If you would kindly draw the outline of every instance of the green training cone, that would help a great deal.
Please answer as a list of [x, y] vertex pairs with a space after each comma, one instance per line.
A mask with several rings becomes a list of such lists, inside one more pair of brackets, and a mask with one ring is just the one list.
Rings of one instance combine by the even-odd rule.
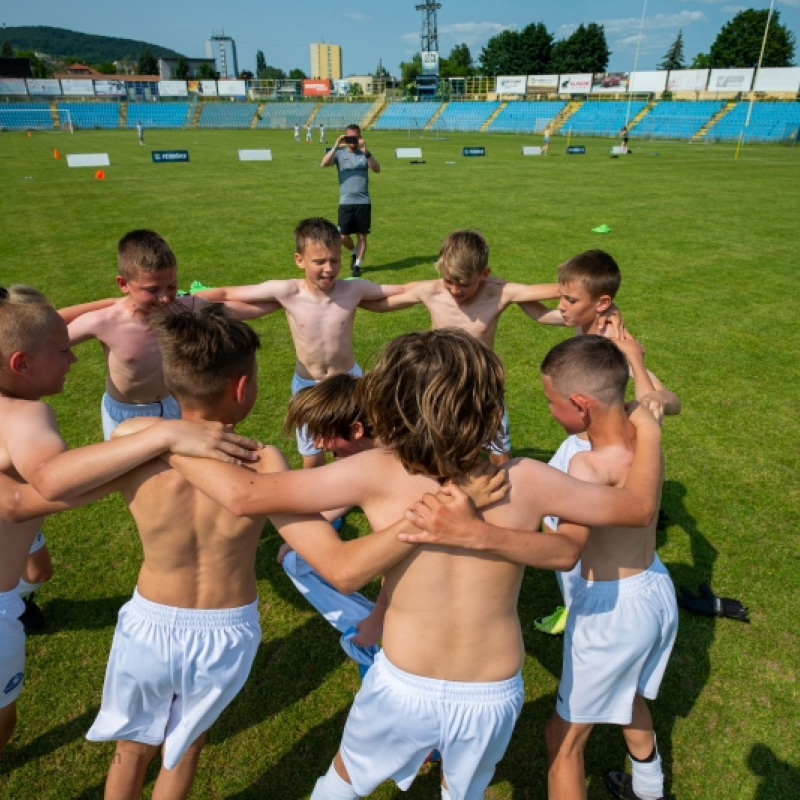
[[611, 229], [607, 225], [603, 224], [592, 229], [592, 232], [603, 234], [607, 234], [611, 232]]

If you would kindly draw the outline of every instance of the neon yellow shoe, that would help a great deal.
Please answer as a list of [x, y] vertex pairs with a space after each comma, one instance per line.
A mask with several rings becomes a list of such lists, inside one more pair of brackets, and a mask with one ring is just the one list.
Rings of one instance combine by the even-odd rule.
[[568, 610], [563, 606], [558, 606], [554, 612], [548, 616], [535, 619], [534, 624], [535, 628], [541, 632], [548, 634], [555, 635], [564, 633], [568, 615]]

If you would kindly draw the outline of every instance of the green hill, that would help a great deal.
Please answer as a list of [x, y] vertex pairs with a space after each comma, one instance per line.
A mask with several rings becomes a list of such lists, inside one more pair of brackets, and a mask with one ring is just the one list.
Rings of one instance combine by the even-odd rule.
[[0, 44], [5, 40], [16, 50], [31, 50], [57, 57], [71, 56], [90, 63], [98, 63], [126, 59], [137, 60], [145, 47], [156, 57], [178, 57], [182, 54], [167, 48], [145, 42], [129, 39], [88, 34], [54, 27], [40, 26], [6, 27], [0, 35]]

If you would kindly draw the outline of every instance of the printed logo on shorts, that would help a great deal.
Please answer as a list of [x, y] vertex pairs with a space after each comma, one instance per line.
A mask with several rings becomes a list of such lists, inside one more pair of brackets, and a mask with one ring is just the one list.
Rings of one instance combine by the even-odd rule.
[[9, 694], [23, 681], [24, 673], [18, 673], [9, 681], [4, 690], [4, 694]]

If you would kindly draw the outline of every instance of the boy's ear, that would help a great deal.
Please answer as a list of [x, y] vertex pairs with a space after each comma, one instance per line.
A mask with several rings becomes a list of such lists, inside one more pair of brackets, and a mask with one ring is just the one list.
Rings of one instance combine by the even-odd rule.
[[116, 275], [116, 283], [119, 289], [124, 293], [129, 293], [129, 287], [127, 279], [126, 279], [119, 275]]
[[29, 368], [28, 366], [26, 354], [22, 351], [16, 351], [11, 354], [8, 361], [11, 372], [19, 374], [27, 372]]
[[577, 393], [569, 395], [569, 402], [578, 410], [582, 417], [586, 417], [589, 413], [593, 404], [592, 398], [584, 394]]
[[359, 421], [356, 421], [351, 424], [350, 429], [350, 440], [357, 440], [364, 437], [364, 427], [363, 423]]
[[596, 309], [598, 313], [604, 312], [610, 307], [613, 302], [613, 298], [608, 295], [601, 295], [598, 299], [596, 303]]
[[230, 385], [237, 403], [242, 403], [244, 402], [248, 386], [248, 383], [251, 379], [246, 375], [242, 375], [238, 378], [232, 379]]
[[302, 269], [303, 267], [303, 254], [301, 253], [296, 252], [294, 255], [296, 265], [300, 268]]

